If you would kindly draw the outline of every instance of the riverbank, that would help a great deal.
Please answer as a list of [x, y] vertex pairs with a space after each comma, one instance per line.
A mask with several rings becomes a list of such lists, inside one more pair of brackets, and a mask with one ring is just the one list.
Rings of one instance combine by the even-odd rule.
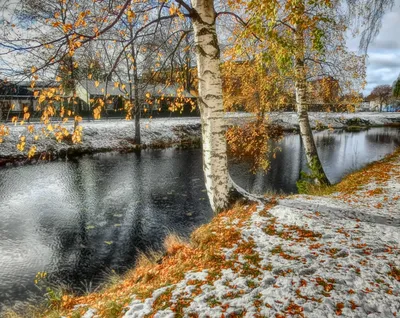
[[348, 176], [340, 183], [322, 192], [320, 196], [298, 195], [287, 197], [276, 197], [272, 203], [239, 204], [230, 210], [216, 216], [209, 224], [202, 226], [193, 233], [190, 242], [184, 242], [172, 236], [166, 240], [166, 251], [163, 257], [143, 257], [137, 262], [137, 267], [99, 292], [80, 297], [65, 295], [52, 302], [53, 309], [39, 315], [46, 317], [195, 317], [285, 317], [289, 316], [308, 317], [394, 317], [400, 315], [400, 195], [400, 148], [395, 153]]
[[[32, 132], [28, 133], [27, 126], [13, 125], [7, 125], [11, 133], [0, 143], [0, 166], [17, 161], [26, 161], [28, 151], [32, 145], [36, 145], [36, 153], [35, 160], [40, 159], [51, 160], [85, 154], [114, 151], [129, 152], [139, 148], [133, 142], [134, 132], [134, 125], [132, 121], [118, 120], [102, 120], [90, 122], [84, 121], [80, 124], [83, 129], [82, 144], [75, 144], [65, 141], [58, 142], [53, 134], [57, 130], [56, 125], [51, 126], [52, 131], [38, 123], [32, 125]], [[183, 147], [199, 146], [201, 142], [201, 127], [199, 118], [161, 118], [159, 119], [142, 119], [141, 125], [142, 147], [164, 148], [172, 146]], [[310, 122], [313, 129], [356, 127], [366, 127], [400, 125], [400, 113], [360, 113], [350, 114], [328, 113], [310, 113]], [[298, 130], [297, 113], [271, 113], [269, 115], [272, 123], [282, 126], [287, 131]], [[252, 114], [242, 113], [226, 113], [226, 119], [227, 125], [238, 125], [253, 118]], [[19, 151], [16, 146], [22, 136], [26, 137], [25, 152]], [[64, 125], [68, 130], [72, 131], [72, 123]]]

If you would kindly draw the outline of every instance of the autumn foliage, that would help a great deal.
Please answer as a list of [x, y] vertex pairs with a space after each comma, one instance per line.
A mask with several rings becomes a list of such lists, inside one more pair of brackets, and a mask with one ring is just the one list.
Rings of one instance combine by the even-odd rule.
[[270, 141], [279, 141], [283, 136], [283, 129], [279, 126], [270, 124], [261, 119], [253, 121], [241, 126], [231, 127], [227, 130], [227, 139], [229, 151], [234, 158], [247, 161], [251, 163], [251, 169], [254, 173], [257, 169], [268, 170], [270, 163], [268, 159], [268, 154], [277, 151], [277, 149], [271, 149], [271, 145]]

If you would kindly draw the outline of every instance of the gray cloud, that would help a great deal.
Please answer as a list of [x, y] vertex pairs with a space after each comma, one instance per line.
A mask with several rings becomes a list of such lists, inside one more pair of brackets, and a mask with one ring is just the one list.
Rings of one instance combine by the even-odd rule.
[[[369, 48], [367, 64], [367, 84], [364, 90], [364, 94], [367, 95], [375, 86], [388, 84], [391, 85], [400, 73], [400, 0], [396, 0], [392, 11], [385, 14], [379, 34], [371, 44]], [[348, 47], [353, 50], [356, 50], [359, 42], [359, 38], [348, 39]]]
[[368, 70], [374, 70], [378, 69], [385, 68], [395, 69], [400, 67], [400, 50], [395, 50], [397, 51], [392, 50], [394, 51], [386, 52], [380, 52], [376, 51], [368, 53]]

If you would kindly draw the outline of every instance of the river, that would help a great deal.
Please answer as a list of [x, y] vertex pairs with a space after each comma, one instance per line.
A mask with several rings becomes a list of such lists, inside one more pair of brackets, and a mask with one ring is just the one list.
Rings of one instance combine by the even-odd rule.
[[[187, 237], [194, 228], [210, 220], [212, 215], [204, 187], [200, 149], [182, 150], [168, 149], [164, 150], [147, 150], [140, 153], [121, 154], [111, 153], [86, 156], [73, 160], [0, 168], [0, 307], [17, 303], [40, 294], [34, 283], [36, 272], [46, 271], [51, 281], [65, 284], [77, 291], [85, 291], [93, 289], [107, 277], [111, 270], [120, 273], [132, 266], [139, 251], [160, 248], [166, 235], [173, 232]], [[344, 175], [388, 154], [400, 145], [400, 131], [395, 128], [372, 128], [362, 132], [326, 131], [315, 133], [316, 143], [326, 172], [331, 182], [338, 182]], [[276, 159], [271, 158], [271, 169], [266, 173], [251, 174], [247, 163], [231, 163], [230, 168], [233, 179], [240, 185], [253, 193], [278, 192], [288, 193], [296, 192], [296, 182], [301, 171], [307, 168], [298, 134], [285, 137], [278, 145], [281, 150], [276, 153]]]

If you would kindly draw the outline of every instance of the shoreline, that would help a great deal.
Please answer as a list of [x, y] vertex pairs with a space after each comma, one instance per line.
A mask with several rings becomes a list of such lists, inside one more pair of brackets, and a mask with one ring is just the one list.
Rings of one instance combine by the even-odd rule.
[[[55, 160], [59, 158], [78, 157], [82, 155], [116, 151], [124, 153], [149, 148], [161, 149], [171, 147], [186, 148], [197, 147], [201, 146], [201, 129], [200, 118], [187, 117], [175, 118], [141, 119], [141, 131], [142, 145], [133, 144], [134, 126], [133, 121], [117, 120], [103, 120], [87, 122], [82, 121], [83, 132], [82, 143], [76, 144], [56, 141], [55, 137], [41, 137], [36, 142], [33, 134], [27, 134], [27, 126], [7, 125], [10, 129], [10, 135], [4, 137], [4, 141], [0, 145], [0, 166], [35, 162], [39, 159], [50, 160]], [[351, 131], [357, 131], [374, 127], [400, 126], [400, 113], [353, 113], [349, 114], [333, 113], [309, 113], [310, 123], [313, 129], [317, 131], [328, 129], [347, 129]], [[286, 133], [298, 132], [297, 114], [292, 112], [280, 113], [275, 112], [268, 115], [272, 124], [280, 125]], [[227, 126], [239, 125], [254, 118], [253, 114], [245, 113], [227, 113], [225, 117]], [[16, 147], [21, 136], [26, 136], [26, 146], [24, 152], [20, 152]], [[34, 129], [39, 134], [49, 134], [41, 123], [33, 123]], [[32, 159], [27, 159], [27, 152], [32, 145], [37, 146], [37, 152]], [[63, 127], [71, 130], [73, 124], [67, 124]]]
[[168, 317], [183, 316], [198, 317], [205, 315], [212, 317], [228, 316], [243, 317], [283, 317], [287, 315], [303, 315], [309, 317], [319, 317], [328, 315], [388, 317], [400, 314], [400, 251], [399, 247], [400, 239], [400, 147], [394, 153], [347, 176], [323, 194], [317, 196], [305, 195], [279, 196], [271, 204], [247, 203], [237, 204], [231, 209], [215, 216], [210, 222], [196, 229], [191, 236], [190, 243], [173, 236], [166, 239], [164, 256], [157, 255], [154, 259], [143, 256], [130, 271], [109, 286], [97, 292], [83, 296], [63, 295], [57, 303], [53, 304], [57, 309], [41, 308], [39, 317], [53, 317], [54, 313], [64, 316], [93, 318], [98, 317]]

